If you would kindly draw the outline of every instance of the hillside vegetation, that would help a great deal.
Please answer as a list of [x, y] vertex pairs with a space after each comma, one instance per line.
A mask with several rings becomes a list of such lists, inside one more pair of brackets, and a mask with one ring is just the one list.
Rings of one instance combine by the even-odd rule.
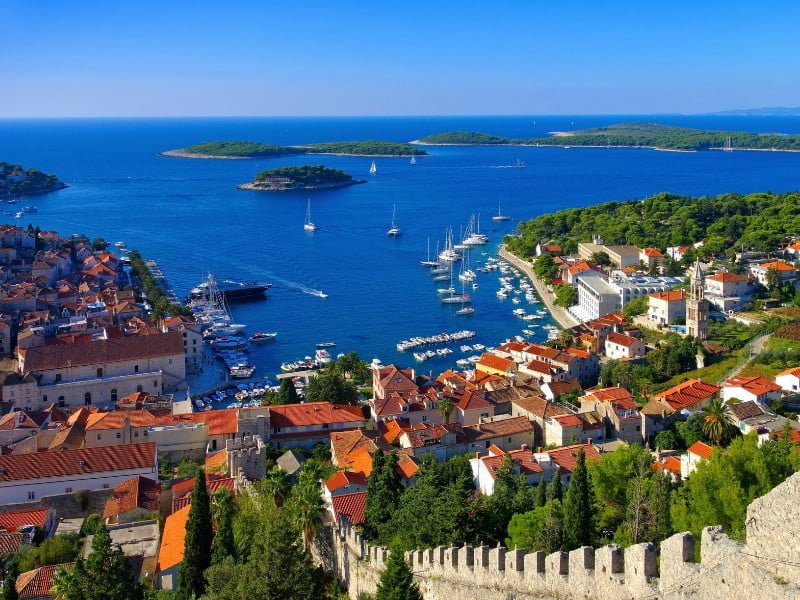
[[519, 236], [507, 239], [509, 249], [516, 254], [526, 256], [533, 254], [536, 244], [541, 241], [560, 243], [566, 252], [574, 252], [579, 242], [591, 242], [593, 234], [601, 236], [606, 244], [631, 244], [640, 247], [652, 246], [662, 248], [704, 241], [704, 250], [716, 254], [743, 247], [759, 251], [774, 251], [777, 245], [800, 232], [800, 193], [763, 193], [747, 195], [725, 194], [710, 198], [678, 196], [664, 193], [640, 201], [608, 202], [583, 208], [566, 209], [540, 216], [519, 225]]
[[303, 154], [303, 150], [287, 146], [272, 145], [243, 141], [213, 141], [197, 144], [184, 148], [183, 151], [188, 153], [224, 157], [259, 157], [282, 156], [294, 154]]
[[345, 154], [375, 156], [398, 156], [425, 155], [428, 153], [423, 150], [406, 143], [401, 143], [376, 140], [368, 140], [366, 141], [353, 141], [331, 142], [312, 144], [305, 146], [307, 152], [312, 153], [335, 154]]
[[340, 183], [346, 183], [353, 180], [351, 175], [343, 171], [336, 169], [327, 168], [322, 165], [303, 165], [265, 170], [258, 173], [255, 178], [256, 183], [272, 178], [289, 178], [295, 185], [310, 186], [316, 186]]
[[707, 150], [713, 148], [724, 148], [729, 137], [732, 149], [800, 150], [800, 135], [763, 134], [746, 132], [720, 131], [709, 131], [666, 125], [641, 122], [628, 122], [596, 128], [572, 131], [556, 136], [517, 139], [473, 132], [447, 132], [424, 137], [419, 142], [425, 144], [496, 145], [509, 145], [513, 144], [559, 146], [605, 146], [650, 147], [672, 150]]
[[21, 165], [4, 162], [0, 162], [0, 195], [6, 194], [17, 195], [27, 195], [38, 194], [65, 188], [65, 184], [59, 180], [57, 176], [44, 173], [34, 168], [24, 169]]

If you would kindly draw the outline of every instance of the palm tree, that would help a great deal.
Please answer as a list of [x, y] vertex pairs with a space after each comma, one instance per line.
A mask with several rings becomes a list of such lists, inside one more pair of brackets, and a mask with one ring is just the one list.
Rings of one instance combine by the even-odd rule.
[[261, 484], [264, 492], [268, 497], [271, 497], [277, 507], [283, 506], [291, 487], [290, 476], [277, 466], [269, 470], [266, 475]]
[[304, 546], [308, 551], [315, 535], [322, 525], [322, 513], [325, 507], [317, 482], [312, 480], [299, 482], [295, 489], [290, 504], [291, 513], [295, 523], [302, 535]]
[[702, 424], [702, 432], [717, 445], [727, 436], [728, 430], [732, 425], [732, 421], [726, 404], [720, 398], [713, 398], [709, 404], [701, 413], [703, 419]]
[[439, 402], [438, 407], [440, 413], [445, 424], [449, 423], [449, 420], [455, 406], [451, 398], [445, 395]]

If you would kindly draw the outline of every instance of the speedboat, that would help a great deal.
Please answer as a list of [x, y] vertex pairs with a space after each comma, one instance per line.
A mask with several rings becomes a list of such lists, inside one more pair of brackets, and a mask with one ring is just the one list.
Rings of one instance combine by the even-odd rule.
[[255, 332], [249, 339], [250, 342], [258, 343], [271, 341], [275, 340], [277, 336], [277, 332], [267, 332], [269, 333], [261, 332]]

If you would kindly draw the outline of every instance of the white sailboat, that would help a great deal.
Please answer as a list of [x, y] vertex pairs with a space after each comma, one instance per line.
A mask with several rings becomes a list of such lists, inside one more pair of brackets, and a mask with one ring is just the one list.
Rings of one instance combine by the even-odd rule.
[[377, 167], [375, 161], [372, 161], [371, 168], [370, 166], [369, 173], [373, 175], [377, 173]]
[[498, 200], [498, 214], [492, 217], [493, 222], [494, 221], [509, 221], [510, 217], [501, 213], [500, 200]]
[[395, 237], [401, 234], [400, 230], [395, 223], [395, 210], [397, 206], [393, 205], [393, 209], [391, 225], [387, 232], [388, 236]]
[[727, 136], [725, 144], [723, 148], [724, 151], [731, 151], [733, 150], [731, 142], [731, 136]]
[[[438, 267], [439, 265], [438, 261], [434, 260], [431, 260], [430, 249], [430, 236], [427, 239], [427, 256], [426, 260], [420, 261], [421, 266], [432, 268]], [[437, 246], [437, 255], [438, 253], [438, 244]]]
[[416, 158], [412, 155], [410, 159], [410, 164], [412, 165], [416, 165], [417, 163]]
[[316, 231], [317, 227], [311, 220], [311, 201], [309, 197], [308, 201], [305, 221], [304, 226], [304, 230], [310, 232]]

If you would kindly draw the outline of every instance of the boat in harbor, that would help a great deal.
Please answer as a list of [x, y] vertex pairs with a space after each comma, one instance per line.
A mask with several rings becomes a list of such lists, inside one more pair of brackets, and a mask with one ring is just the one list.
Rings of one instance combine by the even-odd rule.
[[219, 293], [226, 302], [232, 302], [252, 300], [264, 297], [271, 284], [246, 281], [224, 280], [218, 283], [210, 273], [207, 279], [193, 288], [188, 296], [187, 301], [198, 300], [208, 298], [212, 287]]
[[377, 172], [377, 167], [375, 161], [373, 160], [370, 168], [369, 171], [370, 174], [375, 175]]
[[474, 314], [475, 310], [472, 306], [466, 306], [456, 311], [455, 314], [459, 316], [467, 316], [473, 314]]
[[241, 363], [231, 366], [229, 373], [232, 378], [239, 379], [243, 379], [251, 377], [255, 371], [255, 366], [245, 363]]
[[308, 199], [306, 215], [304, 225], [304, 230], [310, 232], [316, 231], [317, 227], [311, 220], [311, 198]]
[[500, 207], [501, 202], [502, 201], [498, 200], [498, 211], [497, 215], [492, 216], [492, 220], [495, 221], [501, 222], [510, 220], [510, 216], [504, 215], [502, 214], [501, 209], [501, 205]]
[[[420, 261], [420, 265], [424, 267], [433, 268], [437, 268], [440, 266], [438, 261], [434, 260], [431, 260], [430, 249], [430, 236], [427, 239], [427, 254], [425, 260]], [[437, 255], [438, 253], [438, 247], [437, 249]]]
[[321, 342], [316, 344], [316, 348], [319, 349], [335, 347], [336, 343], [332, 341], [327, 341], [325, 342]]
[[249, 337], [249, 341], [255, 343], [259, 343], [271, 341], [275, 340], [277, 337], [277, 332], [257, 332]]
[[410, 159], [410, 164], [412, 165], [416, 165], [417, 163], [416, 158], [412, 155]]
[[388, 231], [387, 230], [387, 235], [391, 237], [396, 237], [400, 235], [401, 231], [397, 226], [395, 222], [396, 211], [396, 207], [397, 206], [393, 205], [393, 209], [391, 225]]
[[452, 238], [453, 236], [452, 229], [448, 229], [446, 234], [445, 247], [438, 255], [439, 260], [446, 262], [455, 262], [461, 260], [462, 256], [461, 252], [454, 247]]

